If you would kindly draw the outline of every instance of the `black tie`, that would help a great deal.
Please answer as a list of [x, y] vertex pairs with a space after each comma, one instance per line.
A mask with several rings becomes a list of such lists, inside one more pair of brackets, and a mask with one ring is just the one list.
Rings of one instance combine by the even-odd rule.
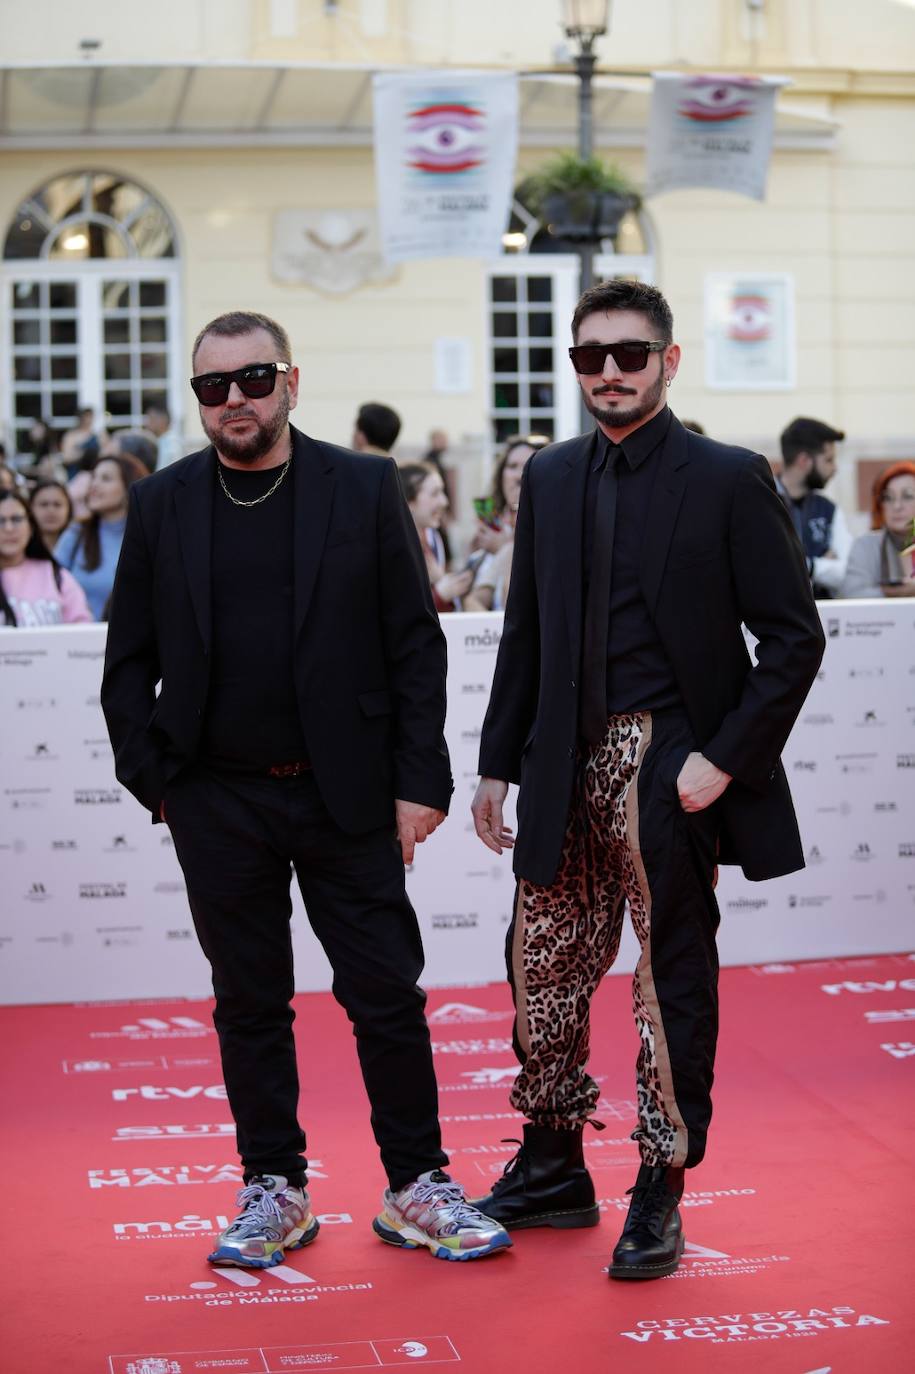
[[617, 492], [617, 464], [622, 451], [617, 445], [608, 445], [605, 463], [599, 481], [596, 501], [590, 577], [584, 618], [581, 709], [580, 713], [581, 731], [586, 741], [593, 745], [599, 744], [605, 736], [607, 728], [607, 652], [613, 546]]

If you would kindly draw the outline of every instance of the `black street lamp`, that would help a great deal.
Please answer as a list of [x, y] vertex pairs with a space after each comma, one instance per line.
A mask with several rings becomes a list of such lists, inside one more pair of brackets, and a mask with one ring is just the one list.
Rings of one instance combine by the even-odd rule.
[[[575, 65], [579, 80], [579, 155], [585, 161], [593, 154], [593, 113], [592, 82], [596, 59], [594, 44], [609, 28], [610, 0], [561, 0], [562, 22], [566, 36], [577, 43]], [[581, 293], [593, 286], [593, 254], [595, 246], [594, 242], [581, 242], [578, 247], [580, 263], [580, 277], [579, 288]], [[586, 425], [590, 418], [582, 400], [582, 420]]]
[[[596, 58], [594, 47], [597, 38], [605, 34], [609, 27], [610, 0], [561, 0], [562, 24], [566, 36], [576, 42], [575, 65], [579, 80], [579, 155], [585, 161], [593, 154], [593, 109], [592, 84]], [[580, 248], [581, 269], [580, 288], [582, 292], [593, 284], [592, 258], [594, 245], [585, 243]]]
[[565, 35], [578, 43], [578, 49], [575, 55], [575, 64], [579, 80], [579, 153], [583, 160], [589, 158], [593, 151], [592, 82], [596, 59], [594, 48], [596, 39], [608, 32], [610, 0], [561, 0], [562, 22]]

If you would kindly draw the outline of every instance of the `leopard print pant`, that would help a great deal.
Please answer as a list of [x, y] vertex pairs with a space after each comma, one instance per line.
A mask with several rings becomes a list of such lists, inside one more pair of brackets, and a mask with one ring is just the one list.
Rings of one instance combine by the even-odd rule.
[[639, 1125], [635, 1135], [645, 1164], [682, 1164], [686, 1151], [686, 1129], [676, 1105], [664, 1033], [650, 966], [651, 899], [638, 847], [638, 773], [652, 736], [650, 713], [612, 716], [605, 740], [579, 757], [577, 794], [572, 807], [559, 869], [552, 885], [540, 886], [522, 879], [518, 885], [510, 958], [516, 1003], [516, 1039], [523, 1063], [511, 1095], [511, 1104], [536, 1124], [560, 1129], [580, 1125], [595, 1112], [599, 1087], [586, 1071], [590, 1047], [590, 1003], [597, 986], [616, 960], [626, 902], [642, 952], [633, 980], [633, 1009], [640, 1040], [636, 1072]]

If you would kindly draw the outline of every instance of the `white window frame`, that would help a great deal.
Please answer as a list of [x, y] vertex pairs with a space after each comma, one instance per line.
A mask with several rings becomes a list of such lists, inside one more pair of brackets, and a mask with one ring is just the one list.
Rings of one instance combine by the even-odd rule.
[[507, 254], [487, 263], [483, 307], [485, 313], [484, 334], [486, 341], [484, 379], [486, 391], [487, 437], [489, 446], [493, 447], [492, 424], [497, 415], [492, 406], [493, 387], [497, 379], [493, 369], [493, 351], [501, 342], [493, 336], [491, 324], [490, 285], [492, 278], [502, 276], [550, 276], [553, 282], [551, 309], [557, 330], [552, 339], [556, 352], [554, 371], [554, 437], [558, 440], [571, 437], [579, 432], [578, 387], [570, 363], [566, 370], [562, 365], [562, 329], [567, 330], [578, 296], [579, 260], [576, 254]]
[[0, 332], [0, 373], [2, 396], [0, 419], [4, 432], [11, 436], [15, 425], [12, 338], [12, 317], [8, 307], [12, 286], [18, 281], [71, 281], [76, 283], [81, 342], [79, 348], [81, 374], [74, 388], [78, 393], [78, 404], [93, 407], [100, 416], [105, 414], [104, 346], [103, 341], [101, 279], [168, 281], [168, 373], [167, 402], [175, 431], [183, 434], [186, 399], [180, 261], [171, 258], [82, 260], [71, 263], [32, 258], [0, 260], [0, 285], [5, 323]]

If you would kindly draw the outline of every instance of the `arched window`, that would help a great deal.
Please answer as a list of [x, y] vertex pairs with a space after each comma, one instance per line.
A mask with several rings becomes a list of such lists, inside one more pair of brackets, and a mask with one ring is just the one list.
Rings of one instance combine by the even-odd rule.
[[81, 407], [92, 406], [99, 429], [139, 426], [150, 403], [165, 403], [180, 430], [178, 302], [180, 284], [175, 226], [166, 210], [148, 189], [118, 173], [93, 169], [62, 173], [23, 199], [5, 233], [2, 269], [7, 335], [4, 341], [6, 426], [12, 430], [16, 451], [26, 452], [28, 431], [34, 419], [45, 419], [59, 435], [72, 426]]

